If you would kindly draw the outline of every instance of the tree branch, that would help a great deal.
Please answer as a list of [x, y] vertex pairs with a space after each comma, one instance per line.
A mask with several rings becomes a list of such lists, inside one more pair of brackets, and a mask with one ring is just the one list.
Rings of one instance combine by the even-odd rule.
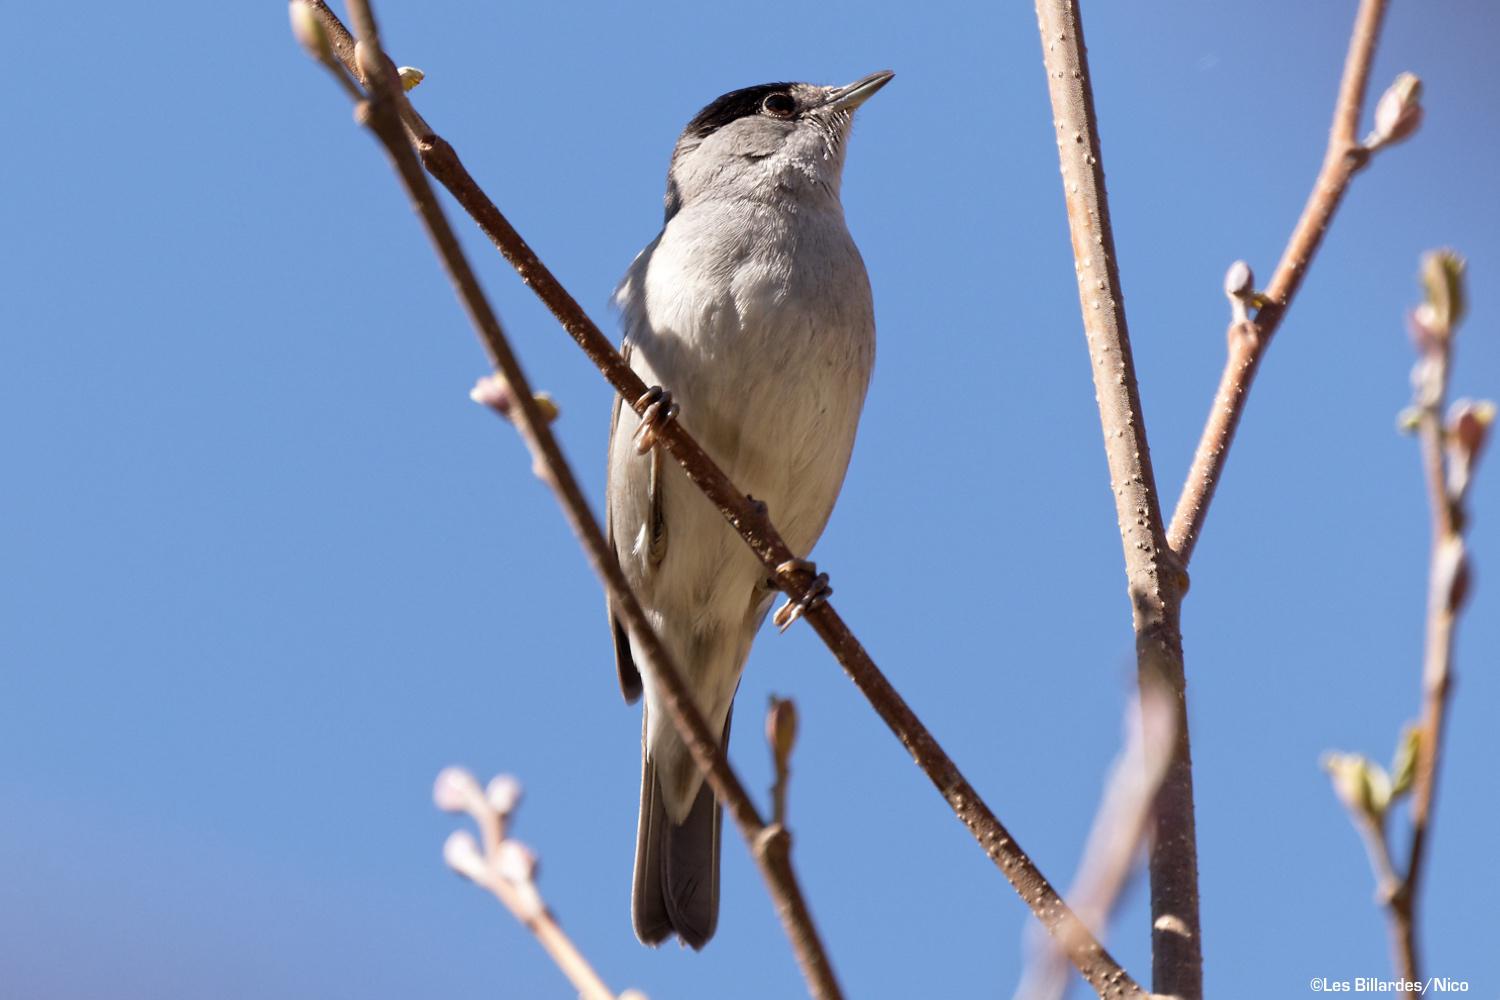
[[500, 373], [513, 398], [508, 410], [536, 462], [541, 478], [554, 490], [593, 567], [604, 582], [630, 635], [652, 668], [670, 717], [715, 793], [740, 828], [762, 872], [812, 995], [823, 1000], [838, 1000], [842, 995], [785, 852], [765, 836], [767, 829], [695, 705], [675, 664], [638, 604], [558, 444], [501, 327], [459, 245], [404, 134], [398, 109], [403, 99], [393, 64], [384, 56], [368, 0], [351, 0], [350, 8], [360, 36], [354, 60], [367, 84], [367, 98], [359, 114], [387, 151], [496, 370]]
[[[1153, 805], [1168, 763], [1173, 742], [1173, 697], [1161, 684], [1151, 685], [1141, 697], [1131, 699], [1125, 714], [1126, 741], [1113, 764], [1077, 870], [1066, 896], [1084, 924], [1104, 935], [1112, 915], [1135, 870], [1150, 829]], [[1013, 1000], [1062, 1000], [1070, 983], [1058, 944], [1039, 935], [1028, 935], [1030, 955]]]
[[1202, 996], [1201, 953], [1191, 759], [1180, 629], [1180, 591], [1186, 583], [1167, 546], [1134, 369], [1107, 200], [1101, 150], [1080, 14], [1075, 0], [1035, 0], [1055, 127], [1082, 312], [1124, 553], [1136, 641], [1138, 677], [1143, 693], [1159, 679], [1172, 693], [1175, 718], [1172, 752], [1158, 796], [1150, 863], [1153, 928], [1153, 990], [1190, 1000]]
[[[1377, 884], [1377, 894], [1389, 917], [1395, 967], [1404, 979], [1422, 983], [1417, 935], [1417, 900], [1429, 841], [1440, 753], [1450, 695], [1455, 629], [1470, 588], [1465, 536], [1468, 493], [1478, 461], [1497, 415], [1494, 402], [1457, 401], [1444, 419], [1455, 332], [1464, 310], [1464, 262], [1457, 254], [1445, 249], [1423, 255], [1421, 275], [1428, 295], [1408, 319], [1418, 355], [1411, 377], [1414, 404], [1401, 414], [1400, 425], [1420, 438], [1422, 465], [1432, 509], [1432, 533], [1420, 719], [1403, 731], [1390, 772], [1359, 754], [1333, 753], [1324, 758], [1336, 794], [1345, 803], [1366, 845]], [[1411, 834], [1404, 876], [1397, 873], [1386, 828], [1392, 804], [1410, 793]]]
[[[1144, 995], [1142, 990], [1084, 927], [891, 684], [829, 601], [813, 605], [804, 615], [862, 693], [1048, 932], [1067, 938], [1069, 958], [1100, 995], [1131, 997]], [[619, 393], [632, 407], [648, 389], [468, 173], [451, 146], [428, 127], [399, 94], [400, 102], [399, 118], [412, 140], [423, 166], [449, 190]], [[791, 601], [806, 601], [812, 594], [810, 574], [784, 568], [797, 558], [777, 532], [766, 512], [735, 487], [679, 421], [668, 421], [656, 431], [657, 440], [749, 545]], [[346, 29], [322, 0], [294, 0], [315, 16], [330, 39], [333, 55], [358, 77], [360, 73]]]
[[491, 893], [534, 935], [583, 1000], [646, 1000], [638, 991], [629, 990], [617, 997], [562, 928], [542, 897], [536, 882], [536, 859], [529, 848], [508, 836], [510, 823], [521, 794], [520, 782], [505, 775], [494, 777], [484, 791], [473, 776], [462, 768], [448, 767], [439, 774], [434, 787], [434, 803], [446, 812], [466, 812], [473, 818], [482, 838], [478, 841], [466, 830], [453, 831], [443, 846], [444, 860], [453, 870]]
[[[1354, 175], [1368, 162], [1374, 143], [1361, 145], [1357, 132], [1373, 56], [1388, 0], [1362, 0], [1352, 33], [1324, 161], [1307, 202], [1296, 225], [1254, 319], [1231, 323], [1227, 361], [1166, 538], [1184, 567], [1188, 564], [1202, 529], [1261, 360], [1303, 280]], [[1410, 133], [1385, 138], [1386, 143], [1400, 140]]]
[[1432, 510], [1432, 540], [1422, 690], [1422, 708], [1417, 730], [1411, 806], [1412, 828], [1405, 879], [1388, 900], [1397, 951], [1397, 965], [1405, 978], [1420, 981], [1417, 924], [1417, 905], [1432, 821], [1439, 762], [1451, 688], [1454, 639], [1458, 616], [1469, 593], [1469, 573], [1465, 539], [1467, 489], [1495, 415], [1494, 404], [1458, 402], [1444, 423], [1454, 336], [1463, 313], [1463, 260], [1447, 250], [1425, 256], [1422, 272], [1428, 299], [1411, 317], [1420, 355], [1412, 377], [1416, 397], [1417, 428]]

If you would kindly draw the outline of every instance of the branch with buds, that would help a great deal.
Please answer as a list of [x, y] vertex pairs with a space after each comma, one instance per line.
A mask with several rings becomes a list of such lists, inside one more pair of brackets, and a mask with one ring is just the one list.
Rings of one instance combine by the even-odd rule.
[[1168, 530], [1168, 542], [1185, 568], [1199, 538], [1258, 368], [1317, 252], [1353, 177], [1369, 163], [1372, 155], [1413, 135], [1422, 121], [1421, 82], [1411, 73], [1401, 73], [1376, 104], [1373, 129], [1362, 142], [1357, 135], [1371, 66], [1387, 0], [1362, 0], [1353, 28], [1324, 161], [1307, 202], [1266, 290], [1257, 292], [1249, 265], [1240, 260], [1231, 266], [1224, 285], [1231, 307], [1226, 364]]
[[1176, 694], [1176, 746], [1160, 792], [1151, 860], [1153, 939], [1153, 985], [1157, 992], [1191, 998], [1202, 996], [1201, 956], [1191, 762], [1180, 629], [1180, 601], [1187, 587], [1187, 568], [1264, 351], [1302, 281], [1352, 177], [1367, 164], [1374, 152], [1410, 136], [1421, 122], [1420, 86], [1415, 77], [1404, 73], [1381, 100], [1371, 137], [1361, 142], [1357, 132], [1386, 0], [1362, 0], [1353, 29], [1323, 167], [1267, 291], [1257, 292], [1249, 266], [1237, 261], [1225, 279], [1231, 307], [1228, 361], [1169, 528], [1163, 526], [1136, 381], [1105, 191], [1098, 126], [1078, 4], [1067, 0], [1035, 0], [1073, 246], [1075, 270], [1134, 610], [1139, 675], [1166, 678]]
[[[1048, 930], [1078, 944], [1069, 950], [1069, 958], [1095, 990], [1118, 996], [1140, 995], [1140, 987], [1076, 920], [1054, 889], [880, 669], [826, 596], [828, 584], [789, 549], [762, 507], [734, 485], [679, 421], [667, 421], [655, 430], [657, 441], [716, 507], [767, 568], [768, 575], [809, 622], [863, 694], [987, 855]], [[386, 103], [381, 112], [394, 117], [424, 169], [447, 188], [621, 395], [638, 413], [650, 404], [645, 384], [473, 179], [449, 143], [436, 134], [399, 91], [378, 94]], [[396, 70], [387, 58], [365, 54], [323, 0], [290, 0], [294, 28], [314, 58], [349, 77], [343, 82], [368, 84], [370, 69]], [[506, 397], [523, 418], [520, 426], [530, 445], [534, 427], [544, 424], [540, 403], [528, 391]], [[829, 970], [817, 960], [821, 945], [800, 944], [794, 935], [793, 946], [810, 980], [819, 975], [822, 989], [836, 989]], [[778, 853], [785, 838], [762, 838], [755, 850], [763, 869], [790, 869]], [[584, 543], [597, 570], [616, 594], [603, 549], [595, 553], [590, 536]], [[796, 906], [778, 898], [778, 909], [785, 919], [808, 918], [799, 897]], [[572, 498], [563, 496], [581, 539], [586, 532]], [[396, 159], [388, 121], [382, 141]], [[355, 3], [356, 20], [369, 17], [365, 4]], [[753, 809], [735, 818], [748, 820]]]
[[1202, 996], [1202, 961], [1194, 797], [1180, 614], [1188, 578], [1168, 545], [1137, 380], [1105, 182], [1101, 142], [1079, 6], [1070, 0], [1035, 0], [1072, 249], [1078, 297], [1123, 553], [1135, 641], [1138, 684], [1143, 695], [1149, 685], [1164, 682], [1172, 692], [1174, 743], [1157, 796], [1150, 860], [1153, 991], [1192, 1000]]
[[[620, 619], [655, 674], [665, 711], [705, 778], [752, 848], [812, 994], [820, 1000], [836, 1000], [842, 995], [786, 854], [770, 857], [762, 846], [766, 827], [691, 697], [677, 667], [634, 596], [549, 426], [557, 408], [544, 395], [534, 393], [501, 325], [464, 254], [406, 137], [402, 108], [409, 107], [397, 68], [381, 50], [377, 27], [368, 0], [351, 0], [351, 9], [361, 37], [352, 50], [352, 73], [368, 90], [348, 82], [359, 97], [355, 117], [376, 136], [391, 161], [495, 369], [495, 381], [482, 381], [473, 395], [512, 421], [532, 455], [534, 471], [553, 491], [588, 558], [615, 603]], [[332, 54], [337, 48], [306, 0], [293, 0], [290, 10], [294, 30], [317, 59], [336, 75], [349, 69]]]
[[[1420, 271], [1426, 297], [1408, 319], [1418, 357], [1412, 371], [1413, 404], [1398, 417], [1398, 427], [1420, 437], [1424, 471], [1431, 499], [1433, 525], [1420, 719], [1404, 728], [1390, 771], [1358, 754], [1335, 753], [1324, 756], [1337, 795], [1347, 808], [1365, 842], [1377, 882], [1377, 894], [1389, 915], [1396, 968], [1405, 979], [1421, 982], [1416, 918], [1419, 884], [1429, 840], [1439, 759], [1451, 686], [1453, 649], [1457, 618], [1469, 593], [1469, 571], [1465, 535], [1468, 493], [1474, 470], [1497, 414], [1494, 402], [1458, 400], [1443, 417], [1456, 330], [1465, 313], [1464, 260], [1450, 250], [1425, 254]], [[1411, 837], [1405, 874], [1398, 873], [1387, 834], [1387, 819], [1394, 804], [1410, 796]]]
[[444, 843], [443, 856], [449, 868], [495, 895], [543, 946], [583, 1000], [646, 1000], [645, 995], [632, 989], [616, 995], [601, 978], [562, 929], [537, 888], [537, 858], [528, 846], [508, 836], [512, 819], [523, 793], [519, 781], [508, 775], [495, 776], [482, 791], [474, 776], [462, 768], [450, 767], [439, 773], [434, 786], [434, 802], [439, 809], [451, 813], [468, 813], [480, 833], [478, 841], [468, 830], [455, 830]]

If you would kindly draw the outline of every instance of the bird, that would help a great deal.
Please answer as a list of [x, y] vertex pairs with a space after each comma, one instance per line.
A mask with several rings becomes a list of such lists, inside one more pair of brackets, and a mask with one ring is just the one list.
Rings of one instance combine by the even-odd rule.
[[[650, 390], [634, 406], [618, 398], [612, 412], [606, 494], [608, 538], [625, 576], [711, 730], [727, 745], [733, 701], [749, 651], [777, 591], [764, 566], [680, 468], [653, 445], [655, 427], [676, 418], [738, 487], [764, 508], [793, 552], [807, 556], [827, 523], [844, 480], [875, 359], [874, 306], [866, 268], [847, 227], [839, 191], [854, 111], [894, 77], [883, 70], [842, 87], [773, 82], [731, 91], [703, 107], [679, 136], [670, 159], [662, 231], [636, 257], [613, 295], [624, 332], [623, 355]], [[640, 806], [632, 891], [632, 924], [641, 943], [654, 947], [673, 936], [696, 951], [708, 943], [718, 924], [721, 809], [667, 715], [651, 668], [611, 609], [618, 678], [627, 703], [643, 698]], [[800, 558], [797, 569], [816, 570]]]

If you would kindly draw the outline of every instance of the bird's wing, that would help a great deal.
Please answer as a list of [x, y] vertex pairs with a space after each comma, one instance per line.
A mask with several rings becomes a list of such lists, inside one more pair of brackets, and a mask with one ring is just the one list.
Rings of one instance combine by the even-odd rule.
[[[640, 673], [633, 659], [628, 634], [614, 611], [612, 600], [607, 597], [607, 605], [614, 641], [617, 672], [622, 693], [628, 703], [632, 703], [639, 699], [643, 691]], [[607, 489], [613, 489], [615, 483], [614, 468], [614, 442], [624, 401], [617, 393], [612, 404], [606, 477]], [[613, 501], [606, 497], [606, 531], [609, 548], [618, 557], [619, 549], [616, 543], [614, 530]], [[631, 356], [631, 344], [627, 338], [621, 345], [621, 353], [628, 364]]]

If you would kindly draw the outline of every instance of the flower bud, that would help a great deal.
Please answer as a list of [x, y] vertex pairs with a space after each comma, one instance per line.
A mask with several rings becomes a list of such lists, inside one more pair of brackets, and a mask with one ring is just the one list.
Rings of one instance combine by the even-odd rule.
[[1463, 318], [1466, 309], [1464, 282], [1465, 260], [1451, 249], [1442, 249], [1424, 254], [1421, 262], [1420, 275], [1426, 297], [1423, 307], [1419, 308], [1413, 319], [1433, 335], [1442, 338], [1448, 337]]
[[1251, 267], [1243, 260], [1236, 260], [1227, 270], [1224, 281], [1224, 293], [1231, 299], [1246, 299], [1254, 294], [1254, 276]]
[[1419, 77], [1404, 71], [1384, 93], [1377, 104], [1374, 117], [1374, 132], [1366, 144], [1370, 149], [1399, 142], [1413, 135], [1422, 122], [1423, 110], [1420, 101], [1422, 86]]
[[1324, 756], [1323, 767], [1329, 772], [1336, 795], [1351, 811], [1375, 821], [1379, 821], [1390, 801], [1391, 783], [1383, 768], [1358, 754], [1331, 753]]
[[1460, 399], [1450, 408], [1446, 430], [1446, 448], [1448, 464], [1448, 491], [1455, 500], [1461, 500], [1466, 493], [1496, 415], [1496, 408], [1494, 402]]
[[513, 840], [506, 840], [499, 845], [496, 858], [496, 870], [501, 877], [514, 884], [522, 884], [534, 881], [537, 865], [537, 859], [531, 849], [523, 843]]
[[289, 7], [290, 24], [294, 35], [307, 52], [314, 58], [323, 63], [330, 63], [333, 59], [333, 52], [331, 42], [323, 25], [314, 12], [301, 0], [291, 0]]
[[454, 871], [476, 881], [484, 876], [484, 861], [475, 838], [468, 831], [460, 830], [452, 833], [444, 843], [443, 854], [445, 863]]
[[476, 802], [483, 802], [483, 797], [476, 779], [466, 770], [460, 767], [450, 766], [440, 772], [434, 784], [433, 797], [436, 806], [446, 812], [462, 812], [470, 810]]
[[1409, 791], [1414, 780], [1417, 755], [1421, 742], [1421, 729], [1416, 723], [1410, 723], [1404, 727], [1393, 759], [1391, 773], [1392, 797], [1399, 797]]
[[503, 819], [509, 817], [517, 807], [522, 797], [522, 787], [518, 779], [510, 775], [499, 775], [491, 779], [486, 788], [485, 796], [491, 809]]
[[766, 736], [778, 769], [784, 769], [789, 761], [796, 740], [798, 719], [795, 703], [791, 700], [779, 698], [772, 695], [766, 721]]
[[[497, 414], [512, 420], [515, 400], [509, 385], [499, 373], [493, 373], [478, 379], [470, 392], [470, 400], [493, 409]], [[560, 408], [551, 396], [544, 392], [535, 392], [533, 398], [544, 420], [549, 423], [555, 421], [560, 414]]]

